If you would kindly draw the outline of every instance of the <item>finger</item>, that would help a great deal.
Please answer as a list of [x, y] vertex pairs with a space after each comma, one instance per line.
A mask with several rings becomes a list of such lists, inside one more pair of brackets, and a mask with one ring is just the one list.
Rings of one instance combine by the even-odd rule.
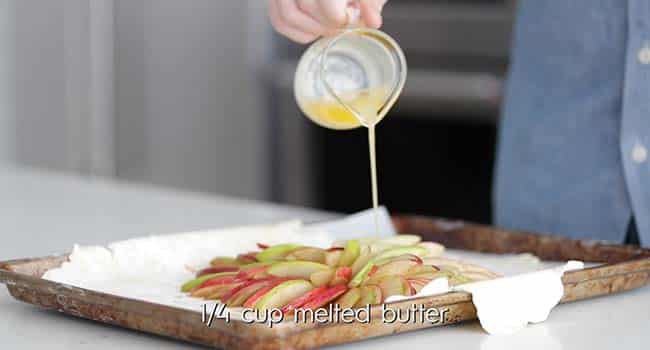
[[294, 41], [300, 43], [305, 44], [310, 42], [316, 39], [317, 35], [312, 34], [301, 31], [292, 27], [285, 23], [283, 19], [280, 15], [277, 0], [269, 0], [269, 15], [271, 23], [277, 32]]
[[318, 3], [321, 12], [326, 25], [332, 28], [339, 28], [343, 27], [348, 24], [348, 18], [346, 10], [348, 5], [348, 0], [320, 0]]
[[299, 8], [295, 0], [278, 0], [277, 5], [280, 14], [284, 22], [289, 26], [300, 31], [319, 36], [325, 34], [328, 30], [327, 28]]
[[365, 24], [370, 27], [376, 29], [381, 27], [383, 21], [382, 16], [382, 11], [385, 4], [387, 0], [361, 0], [360, 3], [361, 16]]
[[300, 10], [304, 13], [308, 15], [313, 19], [319, 23], [326, 31], [321, 35], [326, 36], [333, 35], [342, 28], [339, 26], [335, 26], [333, 27], [329, 25], [329, 21], [322, 11], [318, 3], [320, 0], [297, 0], [297, 5]]

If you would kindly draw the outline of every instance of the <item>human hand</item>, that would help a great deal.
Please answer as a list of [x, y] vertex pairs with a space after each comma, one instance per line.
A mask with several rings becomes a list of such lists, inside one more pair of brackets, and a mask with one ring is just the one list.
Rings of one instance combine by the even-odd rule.
[[278, 0], [269, 0], [269, 17], [274, 28], [281, 34], [298, 43], [306, 44], [320, 37], [332, 34], [349, 24], [348, 7], [358, 6], [360, 13], [360, 19], [367, 27], [378, 28], [382, 25], [382, 9], [387, 0]]

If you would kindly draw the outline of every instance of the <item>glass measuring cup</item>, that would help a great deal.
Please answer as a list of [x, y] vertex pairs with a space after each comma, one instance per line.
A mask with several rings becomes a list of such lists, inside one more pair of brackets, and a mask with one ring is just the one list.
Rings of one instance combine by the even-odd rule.
[[377, 124], [387, 113], [400, 95], [405, 83], [407, 72], [407, 66], [403, 51], [393, 38], [381, 31], [362, 27], [350, 27], [331, 37], [323, 38], [311, 45], [302, 56], [298, 64], [294, 80], [294, 90], [295, 98], [302, 112], [310, 119], [323, 127], [342, 130]]

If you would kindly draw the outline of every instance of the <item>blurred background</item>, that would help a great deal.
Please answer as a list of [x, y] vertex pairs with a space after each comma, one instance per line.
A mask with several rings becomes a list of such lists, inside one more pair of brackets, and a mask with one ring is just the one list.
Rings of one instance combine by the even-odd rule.
[[[274, 34], [266, 18], [265, 0], [0, 0], [0, 167], [18, 165], [208, 193], [216, 193], [351, 213], [371, 206], [366, 130], [332, 131], [315, 126], [302, 116], [294, 101], [292, 87], [293, 71], [303, 49]], [[488, 223], [496, 131], [513, 17], [513, 0], [393, 0], [385, 7], [385, 30], [403, 46], [410, 68], [406, 89], [395, 108], [378, 128], [378, 166], [381, 202], [393, 211], [453, 217]]]

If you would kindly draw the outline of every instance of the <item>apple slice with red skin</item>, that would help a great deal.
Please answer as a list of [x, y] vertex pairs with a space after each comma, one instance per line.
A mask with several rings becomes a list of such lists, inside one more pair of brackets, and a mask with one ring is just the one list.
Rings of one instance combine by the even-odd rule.
[[234, 276], [237, 274], [234, 272], [226, 272], [222, 273], [210, 274], [196, 278], [185, 283], [181, 287], [181, 292], [190, 292], [198, 288], [204, 283], [209, 280], [226, 276]]
[[259, 265], [246, 267], [246, 266], [242, 267], [241, 271], [239, 272], [238, 277], [244, 279], [260, 279], [269, 277], [269, 274], [267, 272], [269, 266], [265, 264]]
[[270, 284], [259, 290], [249, 297], [243, 304], [244, 307], [249, 308], [253, 308], [258, 301], [263, 297], [271, 290], [275, 287], [289, 280], [288, 278], [275, 278]]
[[191, 296], [199, 298], [213, 299], [224, 294], [243, 283], [245, 281], [232, 280], [231, 282], [217, 283], [201, 287], [196, 289], [192, 291]]
[[317, 295], [313, 296], [311, 300], [303, 304], [299, 309], [310, 309], [312, 310], [317, 309], [326, 305], [345, 293], [348, 289], [346, 285], [339, 285], [331, 287]]
[[237, 256], [236, 261], [241, 264], [249, 264], [258, 262], [258, 260], [256, 256], [258, 252], [247, 252], [249, 253], [240, 254]]
[[333, 286], [343, 284], [347, 284], [351, 278], [352, 276], [352, 271], [351, 267], [347, 266], [343, 266], [345, 267], [338, 267], [333, 277], [329, 283], [330, 286]]
[[244, 280], [242, 279], [237, 277], [237, 275], [233, 275], [231, 276], [223, 276], [210, 279], [204, 282], [195, 289], [196, 290], [208, 287], [219, 285], [232, 284], [230, 283], [240, 282]]
[[256, 293], [262, 289], [265, 288], [274, 283], [279, 282], [279, 280], [275, 278], [269, 278], [263, 279], [249, 281], [250, 284], [240, 289], [227, 298], [223, 297], [226, 302], [227, 306], [234, 307], [243, 306], [244, 303]]
[[228, 257], [215, 257], [210, 261], [210, 265], [213, 266], [236, 266], [240, 265], [236, 258]]
[[[235, 283], [217, 286], [215, 286], [216, 288], [204, 298], [210, 300], [219, 300], [223, 301], [224, 300], [224, 296], [230, 293], [233, 289], [237, 289], [240, 286], [246, 282], [240, 281], [242, 282], [237, 282]], [[206, 287], [209, 288], [213, 288], [211, 287]]]
[[226, 272], [236, 272], [240, 270], [239, 266], [212, 266], [214, 267], [209, 267], [201, 270], [198, 272], [196, 276], [199, 277], [210, 274]]
[[325, 286], [321, 286], [316, 288], [305, 294], [296, 299], [283, 307], [282, 307], [281, 311], [286, 314], [292, 312], [292, 311], [301, 307], [306, 303], [313, 299], [315, 297], [329, 289]]
[[266, 281], [270, 281], [274, 279], [272, 278], [265, 278], [261, 279], [258, 279], [244, 280], [238, 287], [233, 289], [228, 293], [223, 296], [223, 301], [227, 302], [230, 298], [241, 290], [255, 284]]
[[258, 248], [262, 250], [267, 249], [271, 246], [269, 245], [268, 245], [261, 243], [257, 242], [259, 243], [256, 244]]

